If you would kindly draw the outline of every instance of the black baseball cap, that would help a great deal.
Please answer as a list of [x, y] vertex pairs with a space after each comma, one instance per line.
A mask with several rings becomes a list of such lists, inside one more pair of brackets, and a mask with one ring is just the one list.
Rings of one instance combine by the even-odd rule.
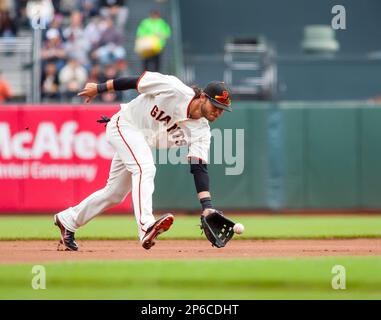
[[220, 108], [226, 110], [230, 112], [232, 111], [230, 95], [231, 95], [230, 91], [223, 82], [219, 81], [212, 81], [207, 85], [203, 91], [204, 93], [215, 107]]

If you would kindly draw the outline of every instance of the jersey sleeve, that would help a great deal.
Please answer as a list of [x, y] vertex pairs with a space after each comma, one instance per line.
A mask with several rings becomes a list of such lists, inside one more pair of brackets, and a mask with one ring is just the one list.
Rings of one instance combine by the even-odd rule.
[[209, 155], [210, 143], [211, 135], [209, 129], [208, 131], [204, 130], [200, 130], [194, 134], [196, 135], [194, 137], [193, 135], [189, 145], [188, 158], [195, 158], [201, 160], [202, 160], [202, 162], [207, 164], [209, 161]]
[[162, 73], [145, 71], [140, 77], [137, 82], [137, 91], [142, 94], [146, 93], [147, 94], [157, 95], [163, 92], [174, 91], [175, 89], [173, 85], [173, 81], [171, 80], [171, 76], [160, 74]]

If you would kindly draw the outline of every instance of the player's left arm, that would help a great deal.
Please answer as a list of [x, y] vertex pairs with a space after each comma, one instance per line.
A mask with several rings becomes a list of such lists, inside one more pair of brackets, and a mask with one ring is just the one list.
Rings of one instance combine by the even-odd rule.
[[209, 186], [209, 177], [208, 173], [207, 164], [201, 160], [196, 158], [190, 157], [190, 171], [193, 175], [196, 189], [201, 206], [203, 211], [203, 215], [207, 215], [210, 212], [214, 210], [213, 208]]
[[138, 76], [132, 76], [128, 77], [122, 77], [115, 79], [110, 79], [103, 83], [98, 84], [96, 83], [87, 83], [82, 91], [78, 93], [78, 96], [85, 97], [85, 102], [88, 103], [97, 95], [105, 92], [122, 91], [122, 90], [137, 89], [137, 85], [140, 77]]
[[198, 198], [202, 207], [202, 215], [207, 215], [209, 212], [214, 210], [210, 189], [209, 177], [207, 164], [208, 162], [208, 157], [210, 146], [211, 135], [209, 126], [207, 121], [194, 127], [189, 123], [190, 134], [189, 132], [189, 147], [188, 160], [190, 164], [190, 171], [193, 175]]

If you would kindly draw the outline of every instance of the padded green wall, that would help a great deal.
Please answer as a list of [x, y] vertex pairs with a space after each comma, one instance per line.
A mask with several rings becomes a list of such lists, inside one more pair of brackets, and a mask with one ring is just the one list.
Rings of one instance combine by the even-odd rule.
[[[226, 129], [245, 129], [245, 167], [243, 173], [237, 176], [225, 175], [226, 164], [209, 165], [212, 191], [215, 205], [223, 209], [277, 209], [281, 208], [298, 209], [332, 209], [381, 208], [381, 106], [364, 103], [341, 103], [285, 102], [277, 104], [270, 104], [254, 102], [241, 102], [235, 104], [235, 112], [227, 113], [211, 127]], [[158, 165], [154, 203], [154, 208], [200, 209], [188, 165]]]
[[361, 133], [360, 140], [360, 145], [361, 157], [359, 167], [359, 178], [360, 182], [359, 199], [359, 205], [363, 207], [376, 208], [381, 208], [381, 121], [381, 111], [380, 106], [373, 108], [368, 108], [361, 111], [361, 115], [359, 125]]

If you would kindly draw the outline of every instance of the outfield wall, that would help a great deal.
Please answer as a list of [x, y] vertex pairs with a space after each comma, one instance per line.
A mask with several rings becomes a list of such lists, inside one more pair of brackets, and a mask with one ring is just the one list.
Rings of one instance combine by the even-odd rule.
[[[216, 206], [227, 209], [300, 209], [337, 210], [376, 209], [381, 208], [381, 106], [364, 102], [321, 103], [303, 102], [283, 102], [278, 104], [245, 102], [235, 103], [235, 111], [230, 114], [226, 113], [213, 127], [228, 129], [244, 128], [245, 132], [245, 166], [242, 175], [234, 176], [225, 175], [226, 164], [210, 166], [211, 183]], [[162, 208], [173, 207], [194, 209], [198, 208], [192, 181], [186, 169], [162, 166], [158, 171], [155, 198], [157, 205]]]
[[[227, 113], [212, 126], [213, 136], [209, 169], [214, 203], [221, 209], [320, 209], [324, 210], [371, 209], [381, 208], [381, 106], [362, 102], [322, 103], [300, 102], [283, 102], [278, 104], [249, 102], [236, 102], [232, 113]], [[25, 212], [51, 212], [73, 205], [92, 192], [104, 186], [107, 179], [112, 152], [105, 140], [103, 126], [95, 123], [101, 114], [111, 116], [118, 108], [114, 106], [6, 106], [0, 106], [0, 212], [20, 211]], [[154, 209], [167, 209], [200, 210], [188, 164], [157, 164], [157, 173], [155, 181]], [[131, 211], [130, 197], [115, 211]], [[223, 144], [222, 150], [217, 150], [215, 140]], [[229, 137], [233, 142], [233, 147], [230, 151]], [[243, 142], [245, 148], [236, 148]]]

